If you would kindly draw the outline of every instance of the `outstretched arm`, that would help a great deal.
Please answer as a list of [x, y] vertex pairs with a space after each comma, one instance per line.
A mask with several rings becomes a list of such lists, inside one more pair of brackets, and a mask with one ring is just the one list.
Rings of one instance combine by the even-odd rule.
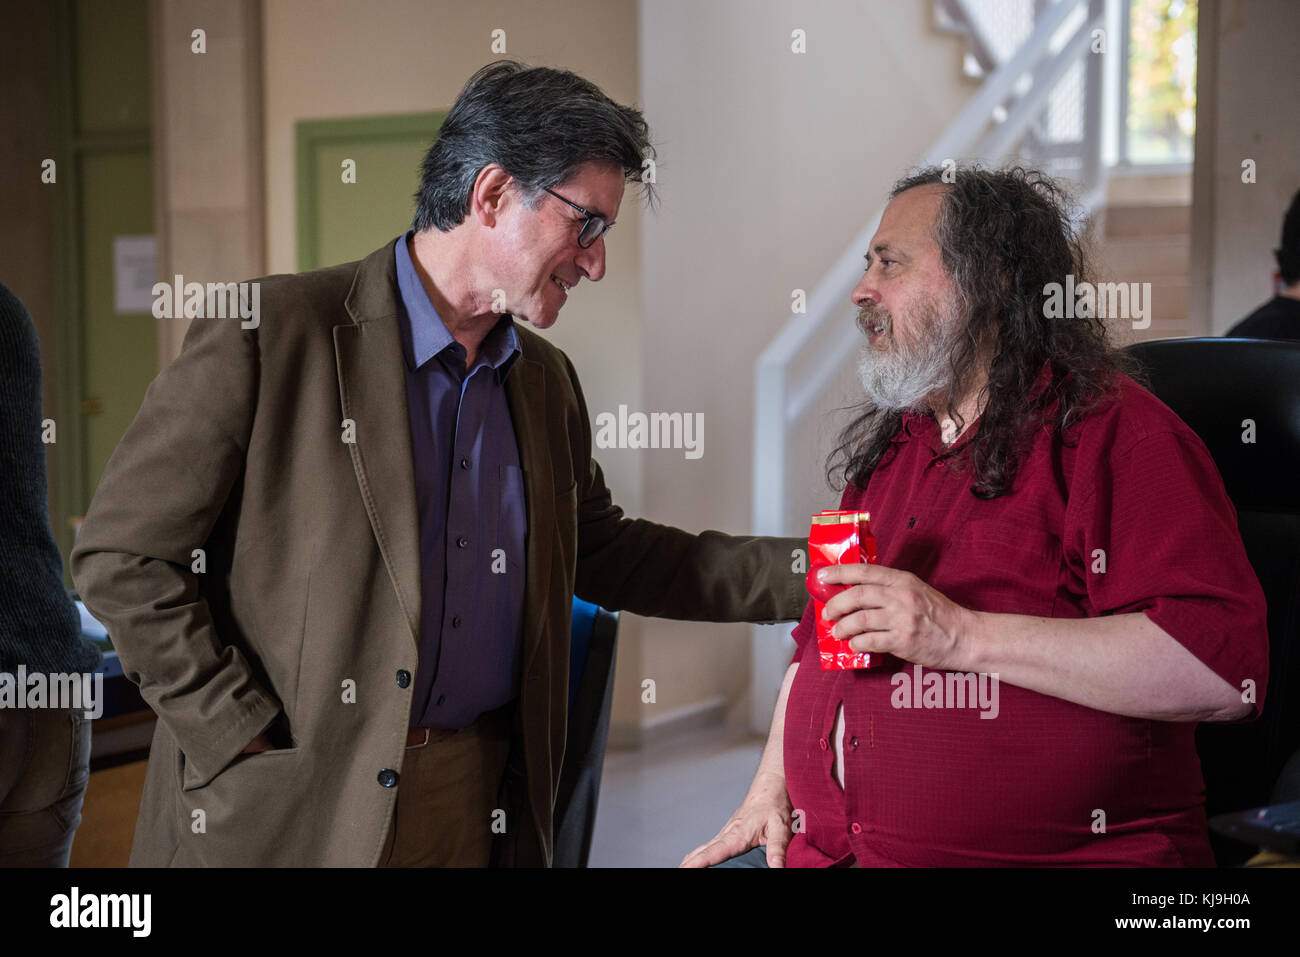
[[575, 467], [574, 490], [578, 533], [575, 589], [577, 596], [612, 610], [625, 610], [648, 617], [719, 622], [741, 621], [767, 623], [799, 619], [808, 600], [803, 577], [807, 562], [796, 557], [796, 551], [806, 555], [806, 539], [734, 536], [711, 530], [696, 535], [675, 527], [627, 517], [614, 502], [599, 466], [591, 456], [592, 440], [589, 414], [575, 370], [565, 358], [565, 367], [576, 402], [570, 421], [570, 439]]

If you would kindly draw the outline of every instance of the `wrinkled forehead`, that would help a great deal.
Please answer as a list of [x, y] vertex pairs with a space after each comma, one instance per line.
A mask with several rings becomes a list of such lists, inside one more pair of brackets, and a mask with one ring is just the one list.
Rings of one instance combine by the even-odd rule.
[[872, 249], [881, 244], [899, 247], [917, 255], [930, 251], [937, 255], [938, 247], [934, 230], [948, 187], [941, 184], [927, 184], [904, 191], [891, 200], [883, 213], [880, 225], [872, 241]]

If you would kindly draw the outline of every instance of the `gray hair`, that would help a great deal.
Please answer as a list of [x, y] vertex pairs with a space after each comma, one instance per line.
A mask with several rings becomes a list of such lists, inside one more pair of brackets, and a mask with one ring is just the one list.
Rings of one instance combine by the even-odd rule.
[[421, 182], [412, 227], [419, 232], [432, 227], [447, 231], [462, 223], [468, 214], [473, 185], [483, 167], [498, 163], [516, 182], [528, 207], [535, 207], [544, 189], [566, 182], [584, 163], [595, 162], [620, 166], [627, 181], [641, 183], [643, 194], [653, 202], [653, 184], [642, 181], [643, 162], [654, 158], [647, 123], [639, 110], [615, 103], [594, 84], [571, 72], [541, 67], [529, 68], [515, 61], [505, 60], [488, 64], [473, 75], [459, 95], [423, 161]]

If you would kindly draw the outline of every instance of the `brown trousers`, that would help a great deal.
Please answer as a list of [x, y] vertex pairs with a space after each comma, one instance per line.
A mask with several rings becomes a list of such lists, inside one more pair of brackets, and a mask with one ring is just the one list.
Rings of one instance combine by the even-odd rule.
[[498, 792], [508, 756], [510, 726], [514, 712], [514, 704], [480, 716], [474, 723], [446, 737], [406, 748], [392, 821], [380, 860], [381, 867], [487, 867], [490, 861], [494, 835], [513, 823], [504, 820], [505, 811], [499, 807]]

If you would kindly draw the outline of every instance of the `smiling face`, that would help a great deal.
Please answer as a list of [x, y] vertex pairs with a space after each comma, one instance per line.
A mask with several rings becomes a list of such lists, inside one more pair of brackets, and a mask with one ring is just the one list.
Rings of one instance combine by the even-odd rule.
[[894, 410], [921, 407], [926, 399], [946, 387], [950, 377], [948, 357], [962, 329], [957, 315], [955, 286], [942, 265], [940, 249], [933, 232], [946, 187], [924, 186], [902, 192], [888, 204], [867, 256], [867, 268], [851, 299], [859, 308], [857, 324], [868, 340], [861, 353], [859, 372], [865, 391], [877, 407]]
[[[584, 278], [598, 282], [605, 273], [605, 238], [601, 237], [585, 250], [578, 245], [578, 237], [586, 217], [560, 199], [543, 191], [535, 208], [526, 206], [518, 189], [513, 185], [502, 193], [487, 251], [490, 281], [504, 294], [504, 311], [542, 330], [554, 323], [571, 290]], [[557, 194], [613, 224], [618, 214], [625, 186], [623, 170], [613, 165], [587, 163], [565, 182], [552, 187]]]

